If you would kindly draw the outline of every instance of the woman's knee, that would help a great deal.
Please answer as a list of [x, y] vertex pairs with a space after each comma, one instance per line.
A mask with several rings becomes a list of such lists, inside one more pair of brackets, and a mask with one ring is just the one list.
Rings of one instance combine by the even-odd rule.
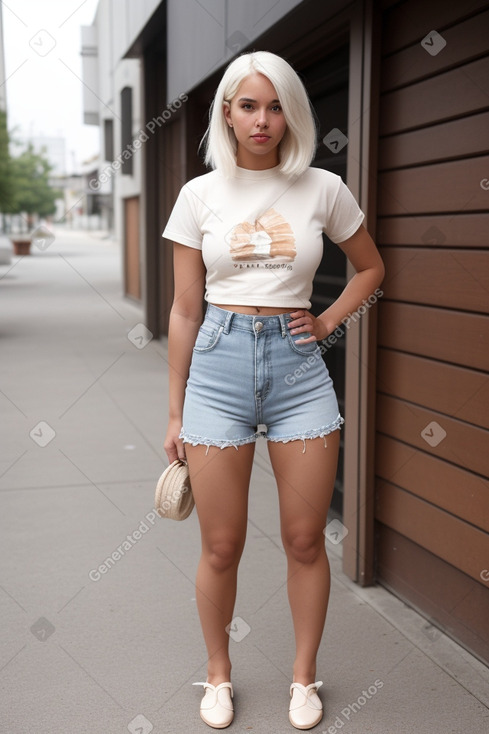
[[325, 546], [324, 535], [314, 531], [303, 530], [285, 532], [283, 539], [284, 546], [287, 556], [299, 563], [304, 564], [313, 564], [325, 551]]
[[211, 567], [216, 571], [223, 572], [237, 565], [240, 559], [243, 547], [243, 543], [241, 539], [235, 538], [222, 538], [207, 542], [204, 546], [203, 555]]

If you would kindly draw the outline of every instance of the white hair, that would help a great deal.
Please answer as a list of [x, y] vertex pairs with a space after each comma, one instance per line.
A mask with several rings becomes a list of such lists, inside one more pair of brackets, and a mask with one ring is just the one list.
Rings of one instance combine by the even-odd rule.
[[240, 55], [228, 65], [217, 89], [210, 110], [209, 125], [202, 141], [205, 151], [205, 164], [219, 170], [227, 177], [231, 177], [235, 171], [236, 165], [237, 143], [235, 135], [225, 120], [223, 109], [224, 103], [231, 101], [242, 81], [252, 73], [261, 73], [271, 82], [275, 89], [282, 108], [287, 127], [279, 146], [279, 170], [286, 175], [299, 175], [305, 171], [310, 164], [315, 154], [317, 136], [313, 110], [302, 81], [287, 61], [271, 52], [259, 51]]

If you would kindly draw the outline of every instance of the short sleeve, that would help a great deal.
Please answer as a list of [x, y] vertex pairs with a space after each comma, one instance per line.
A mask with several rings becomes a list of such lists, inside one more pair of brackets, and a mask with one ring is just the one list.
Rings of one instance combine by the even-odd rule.
[[199, 225], [196, 207], [195, 197], [186, 184], [181, 190], [173, 208], [162, 236], [172, 241], [200, 250], [202, 249], [202, 232]]
[[328, 220], [325, 224], [324, 231], [331, 240], [336, 243], [341, 243], [353, 235], [358, 229], [364, 220], [364, 215], [357, 203], [352, 193], [340, 178], [339, 184], [333, 205], [329, 212]]

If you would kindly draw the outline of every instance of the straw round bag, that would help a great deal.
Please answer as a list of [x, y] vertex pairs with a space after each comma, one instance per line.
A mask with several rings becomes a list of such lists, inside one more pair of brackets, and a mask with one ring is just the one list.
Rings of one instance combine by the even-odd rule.
[[155, 499], [155, 508], [159, 516], [163, 518], [169, 518], [175, 520], [183, 520], [189, 516], [194, 506], [194, 500], [191, 489], [188, 469], [187, 464], [177, 459], [166, 468], [160, 477], [156, 486]]

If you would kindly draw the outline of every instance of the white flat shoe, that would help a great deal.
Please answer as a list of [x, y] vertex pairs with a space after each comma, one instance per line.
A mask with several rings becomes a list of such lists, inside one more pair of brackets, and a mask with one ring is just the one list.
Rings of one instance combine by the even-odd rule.
[[291, 701], [289, 708], [289, 722], [296, 728], [302, 730], [310, 729], [315, 726], [320, 722], [323, 715], [323, 708], [322, 703], [317, 693], [318, 688], [324, 683], [322, 681], [318, 681], [307, 686], [293, 682], [290, 688]]
[[234, 710], [232, 701], [233, 693], [232, 683], [228, 682], [224, 682], [216, 686], [206, 682], [204, 683], [195, 683], [192, 685], [202, 685], [205, 690], [205, 694], [201, 702], [200, 711], [200, 715], [204, 722], [211, 727], [219, 729], [225, 728], [229, 726], [233, 720], [234, 714]]

